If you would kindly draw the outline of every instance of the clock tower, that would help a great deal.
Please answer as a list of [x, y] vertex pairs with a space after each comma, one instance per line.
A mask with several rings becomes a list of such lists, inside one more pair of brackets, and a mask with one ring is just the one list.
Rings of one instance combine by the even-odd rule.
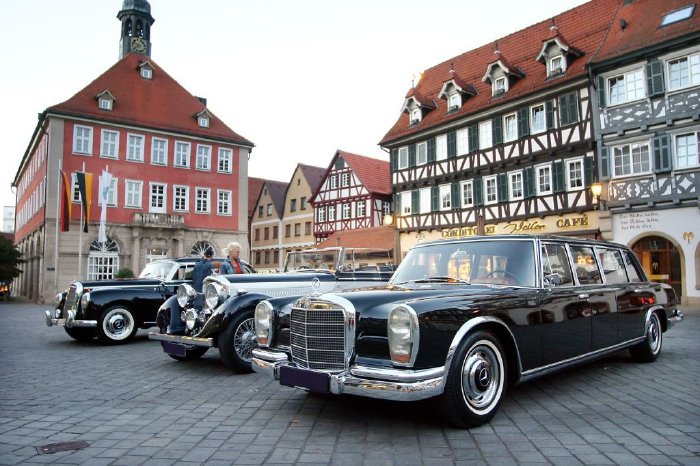
[[150, 30], [152, 25], [155, 21], [151, 14], [151, 8], [148, 0], [124, 0], [120, 11], [116, 17], [121, 21], [121, 32], [119, 54], [120, 59], [129, 53], [137, 53], [150, 57], [151, 53]]

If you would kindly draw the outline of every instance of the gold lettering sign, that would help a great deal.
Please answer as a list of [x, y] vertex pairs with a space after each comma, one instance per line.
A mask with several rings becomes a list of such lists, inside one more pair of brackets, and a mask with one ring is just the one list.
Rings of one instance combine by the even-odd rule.
[[584, 227], [589, 225], [588, 216], [582, 216], [578, 217], [566, 218], [557, 220], [556, 225], [559, 228], [577, 228]]
[[520, 233], [528, 233], [539, 232], [545, 229], [546, 225], [541, 224], [537, 220], [529, 222], [524, 221], [507, 223], [503, 228], [505, 232], [509, 234]]
[[[441, 236], [444, 238], [460, 238], [465, 237], [474, 236], [478, 235], [477, 228], [476, 226], [472, 227], [465, 227], [461, 228], [445, 229], [441, 231]], [[496, 234], [496, 225], [487, 225], [484, 229], [486, 235], [492, 234]]]

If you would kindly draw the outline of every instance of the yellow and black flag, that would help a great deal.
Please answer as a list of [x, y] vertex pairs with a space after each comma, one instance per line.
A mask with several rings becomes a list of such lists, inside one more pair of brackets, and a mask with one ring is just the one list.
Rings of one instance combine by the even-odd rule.
[[71, 218], [72, 196], [72, 184], [70, 181], [70, 175], [62, 170], [60, 172], [63, 186], [61, 198], [60, 230], [63, 232], [69, 231], [69, 227]]
[[83, 232], [88, 233], [88, 225], [90, 210], [92, 191], [92, 182], [93, 174], [84, 172], [76, 172], [77, 181], [80, 194], [83, 212]]

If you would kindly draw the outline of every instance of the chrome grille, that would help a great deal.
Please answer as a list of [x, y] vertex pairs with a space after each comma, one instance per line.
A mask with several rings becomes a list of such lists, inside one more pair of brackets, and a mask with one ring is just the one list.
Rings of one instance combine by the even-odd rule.
[[77, 311], [79, 301], [80, 301], [83, 289], [82, 285], [79, 283], [72, 283], [69, 288], [65, 301], [64, 308], [64, 318], [66, 318], [66, 314], [65, 311], [70, 310]]
[[290, 337], [292, 360], [297, 366], [310, 369], [327, 370], [343, 370], [347, 368], [346, 353], [346, 319], [344, 310], [335, 306], [321, 305], [317, 303], [306, 306], [293, 306], [291, 314]]

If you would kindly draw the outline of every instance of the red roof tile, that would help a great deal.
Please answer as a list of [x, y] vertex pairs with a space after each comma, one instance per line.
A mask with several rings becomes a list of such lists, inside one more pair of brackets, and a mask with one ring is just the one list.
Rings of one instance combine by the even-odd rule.
[[393, 249], [395, 229], [388, 226], [375, 227], [338, 231], [333, 233], [327, 238], [316, 246], [318, 248], [343, 246], [344, 247], [367, 248], [385, 249], [389, 250]]
[[358, 178], [363, 186], [372, 193], [385, 194], [392, 194], [391, 184], [390, 167], [389, 162], [369, 157], [338, 150], [336, 155], [342, 157]]
[[[131, 124], [156, 129], [179, 132], [196, 136], [223, 140], [232, 144], [239, 144], [252, 147], [253, 143], [232, 130], [212, 113], [209, 128], [199, 127], [196, 115], [206, 109], [206, 105], [190, 93], [171, 77], [152, 60], [147, 60], [153, 69], [153, 79], [143, 79], [139, 72], [139, 66], [143, 64], [144, 55], [130, 53], [126, 55], [109, 69], [72, 97], [66, 101], [48, 108], [47, 112], [64, 114], [85, 116], [116, 123]], [[96, 96], [105, 91], [109, 91], [115, 98], [113, 111], [105, 111], [98, 108]]]
[[[385, 145], [397, 140], [464, 117], [481, 112], [490, 107], [500, 105], [549, 88], [557, 87], [569, 80], [585, 76], [587, 72], [586, 65], [603, 40], [615, 11], [622, 0], [594, 0], [497, 40], [498, 48], [503, 56], [507, 56], [510, 65], [524, 74], [524, 78], [515, 80], [507, 93], [501, 97], [493, 99], [490, 85], [481, 81], [489, 64], [494, 62], [495, 43], [490, 43], [455, 57], [426, 70], [415, 90], [427, 99], [435, 99], [438, 108], [424, 113], [424, 118], [417, 124], [409, 126], [409, 116], [403, 113], [379, 143]], [[551, 24], [554, 24], [566, 38], [568, 44], [586, 55], [572, 61], [563, 75], [556, 79], [547, 79], [546, 66], [534, 59], [542, 47], [542, 42], [552, 37]], [[478, 95], [467, 98], [461, 108], [448, 114], [446, 101], [437, 98], [451, 66], [464, 82], [476, 87]], [[668, 2], [656, 0], [663, 4]]]

